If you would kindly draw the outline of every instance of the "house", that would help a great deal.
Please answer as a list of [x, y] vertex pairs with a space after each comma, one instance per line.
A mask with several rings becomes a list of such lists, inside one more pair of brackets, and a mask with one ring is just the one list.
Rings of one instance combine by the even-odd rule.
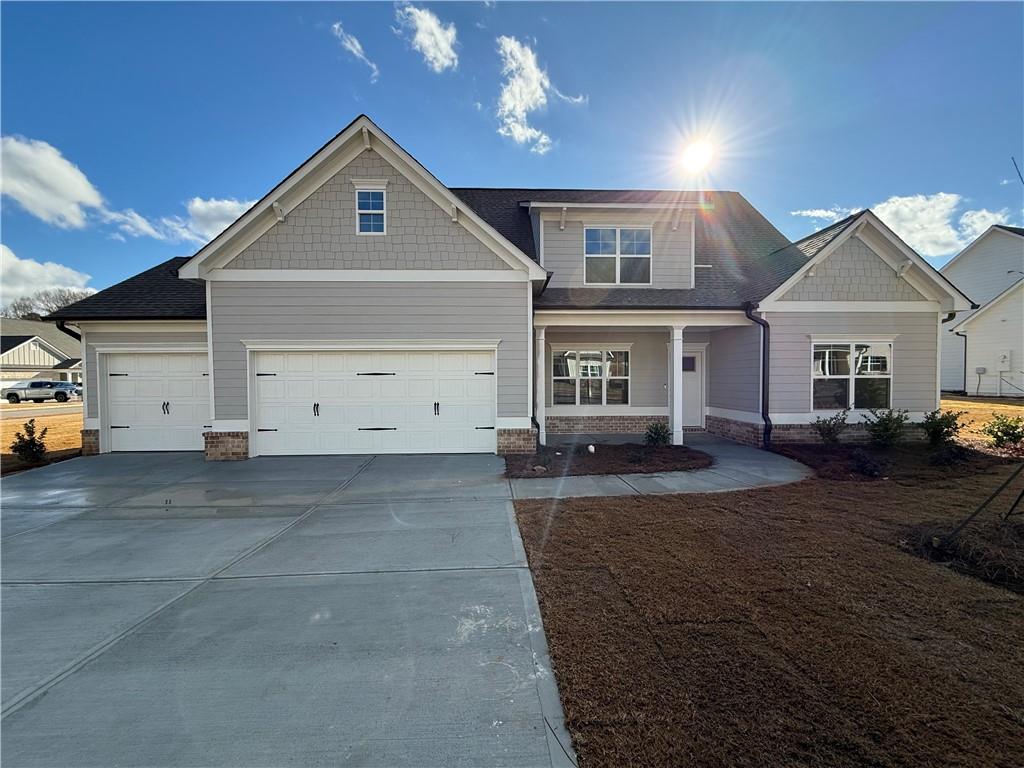
[[25, 380], [34, 378], [59, 381], [81, 382], [82, 378], [81, 355], [81, 342], [76, 337], [58, 329], [55, 323], [2, 318], [0, 322], [0, 385], [7, 386]]
[[980, 304], [980, 308], [957, 316], [955, 322], [946, 325], [942, 345], [942, 390], [976, 395], [1024, 397], [1024, 254], [1024, 228], [993, 224], [940, 270]]
[[409, 452], [529, 452], [554, 433], [636, 433], [655, 420], [668, 424], [677, 445], [686, 431], [703, 429], [753, 443], [806, 437], [815, 418], [852, 406], [855, 421], [867, 408], [905, 408], [917, 419], [937, 406], [940, 321], [973, 304], [867, 210], [792, 244], [737, 192], [448, 188], [365, 116], [360, 116], [191, 258], [173, 259], [53, 314], [53, 319], [76, 324], [85, 337], [85, 451], [204, 450], [210, 460], [286, 454]]

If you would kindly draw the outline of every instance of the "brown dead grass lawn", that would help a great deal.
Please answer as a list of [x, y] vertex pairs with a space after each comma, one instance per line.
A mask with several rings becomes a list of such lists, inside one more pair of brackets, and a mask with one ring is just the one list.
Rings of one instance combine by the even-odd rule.
[[[35, 417], [37, 433], [45, 427], [49, 430], [45, 439], [49, 459], [58, 460], [76, 455], [81, 449], [81, 431], [83, 427], [83, 414], [79, 412], [72, 414], [43, 415]], [[0, 420], [0, 471], [7, 473], [27, 468], [24, 464], [11, 453], [10, 447], [16, 432], [23, 431], [23, 425], [29, 418], [9, 418]]]
[[[515, 506], [534, 575], [560, 692], [581, 766], [1020, 766], [1024, 748], [1024, 603], [1020, 596], [902, 551], [900, 542], [915, 523], [959, 520], [1012, 472], [1013, 465], [996, 464], [974, 470], [957, 468], [921, 483], [906, 479], [840, 483], [817, 479], [783, 487], [722, 494], [516, 501]], [[1020, 493], [1024, 477], [1007, 493]]]
[[941, 399], [941, 406], [943, 410], [967, 411], [962, 420], [970, 423], [961, 433], [961, 437], [970, 440], [980, 440], [987, 443], [990, 439], [979, 430], [991, 419], [994, 413], [1002, 414], [1010, 417], [1019, 416], [1024, 417], [1024, 400], [1017, 398], [998, 398], [946, 396]]

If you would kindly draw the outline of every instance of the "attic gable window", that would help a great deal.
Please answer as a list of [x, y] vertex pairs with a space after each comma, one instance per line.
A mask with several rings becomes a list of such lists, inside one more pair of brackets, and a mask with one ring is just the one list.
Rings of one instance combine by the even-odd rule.
[[586, 284], [651, 284], [651, 228], [606, 228], [586, 227], [584, 231], [584, 280]]
[[373, 235], [382, 235], [386, 233], [386, 192], [382, 189], [356, 189], [358, 230], [358, 234]]

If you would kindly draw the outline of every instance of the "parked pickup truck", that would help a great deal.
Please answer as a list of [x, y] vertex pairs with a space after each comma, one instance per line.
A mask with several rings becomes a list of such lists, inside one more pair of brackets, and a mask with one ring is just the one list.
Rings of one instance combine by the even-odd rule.
[[61, 381], [35, 380], [28, 380], [0, 390], [0, 396], [13, 404], [26, 400], [36, 402], [41, 402], [52, 399], [58, 402], [66, 402], [72, 398], [81, 398], [82, 389], [81, 384]]

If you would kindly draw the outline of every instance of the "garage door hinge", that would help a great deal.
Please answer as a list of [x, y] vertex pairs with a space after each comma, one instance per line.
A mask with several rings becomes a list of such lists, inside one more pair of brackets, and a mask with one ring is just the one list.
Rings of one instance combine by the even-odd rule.
[[477, 426], [479, 427], [475, 427], [475, 429], [480, 430], [493, 430], [496, 428], [493, 426]]
[[112, 425], [108, 428], [113, 429], [129, 429], [130, 427], [131, 426], [123, 425]]
[[130, 374], [124, 373], [110, 373], [107, 375], [113, 377], [118, 376], [122, 377], [126, 377]]
[[393, 427], [374, 427], [370, 428], [358, 428], [358, 431], [397, 431], [397, 428]]
[[256, 373], [257, 378], [258, 377], [269, 376], [276, 376], [276, 373]]
[[393, 376], [397, 374], [393, 372], [357, 372], [356, 376]]
[[274, 432], [279, 431], [275, 428], [259, 428], [258, 427], [257, 432]]
[[475, 375], [494, 375], [494, 371], [485, 371], [483, 372], [475, 372]]

